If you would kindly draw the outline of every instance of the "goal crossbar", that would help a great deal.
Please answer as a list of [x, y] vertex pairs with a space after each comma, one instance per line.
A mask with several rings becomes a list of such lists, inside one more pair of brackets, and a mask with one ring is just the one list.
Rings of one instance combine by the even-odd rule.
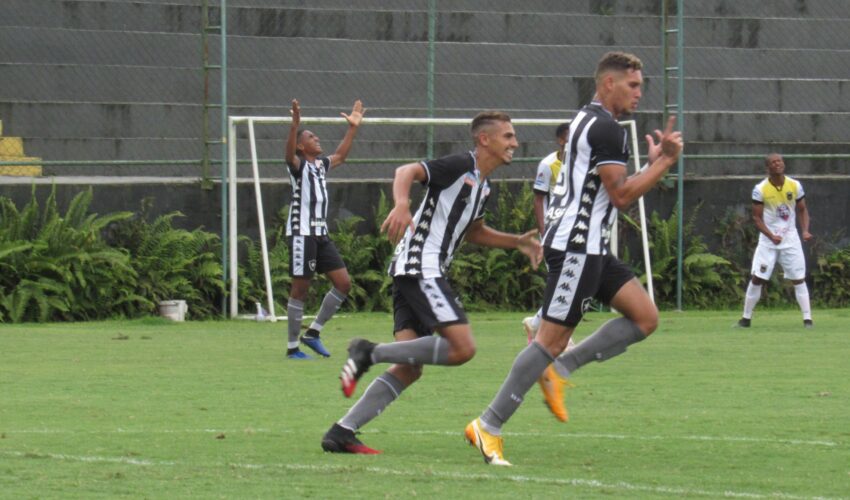
[[[272, 290], [269, 260], [265, 227], [254, 125], [260, 124], [291, 124], [291, 117], [258, 116], [229, 116], [228, 121], [228, 132], [227, 141], [228, 157], [227, 202], [228, 224], [227, 232], [228, 242], [230, 291], [229, 296], [229, 316], [235, 319], [238, 315], [237, 203], [237, 126], [241, 124], [247, 125], [260, 238], [266, 294], [269, 321], [275, 321], [280, 318], [276, 315]], [[386, 117], [363, 117], [361, 124], [374, 125], [440, 125], [461, 126], [470, 124], [469, 118], [408, 118]], [[644, 262], [647, 276], [647, 290], [654, 303], [654, 296], [644, 200], [642, 196], [638, 201]], [[556, 126], [571, 120], [544, 118], [512, 118], [511, 122], [517, 126]], [[632, 161], [636, 173], [641, 170], [635, 120], [620, 121], [621, 126], [629, 128], [632, 140]], [[301, 117], [300, 124], [344, 124], [348, 121], [342, 117]], [[617, 220], [612, 231], [612, 250], [617, 254]]]

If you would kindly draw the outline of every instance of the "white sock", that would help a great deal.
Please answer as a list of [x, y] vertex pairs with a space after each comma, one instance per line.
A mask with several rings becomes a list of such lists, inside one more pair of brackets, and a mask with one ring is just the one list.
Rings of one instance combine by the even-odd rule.
[[809, 295], [808, 291], [807, 286], [805, 282], [794, 286], [795, 295], [798, 303], [802, 312], [804, 320], [812, 320]]
[[755, 285], [751, 280], [746, 291], [742, 318], [751, 319], [753, 311], [761, 296], [762, 285]]

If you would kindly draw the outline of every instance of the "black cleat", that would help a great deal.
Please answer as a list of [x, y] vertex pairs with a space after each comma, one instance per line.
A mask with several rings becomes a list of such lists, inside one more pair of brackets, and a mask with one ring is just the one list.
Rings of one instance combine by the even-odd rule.
[[751, 319], [747, 318], [742, 318], [737, 322], [736, 327], [747, 328], [751, 327]]
[[350, 341], [348, 349], [349, 356], [344, 365], [341, 372], [340, 377], [343, 393], [345, 397], [351, 397], [355, 390], [357, 382], [368, 370], [373, 363], [371, 359], [371, 355], [376, 344], [364, 339], [355, 338]]
[[804, 328], [809, 329], [813, 328], [813, 321], [810, 319], [804, 319], [803, 322]]
[[324, 452], [339, 453], [368, 454], [380, 454], [381, 451], [370, 448], [357, 439], [354, 432], [335, 423], [327, 432], [323, 437], [321, 445]]

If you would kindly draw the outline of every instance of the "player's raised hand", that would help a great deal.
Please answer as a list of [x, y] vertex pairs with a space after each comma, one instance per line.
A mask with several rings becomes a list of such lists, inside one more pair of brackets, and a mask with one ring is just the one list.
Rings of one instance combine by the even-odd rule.
[[290, 112], [292, 121], [292, 126], [297, 128], [300, 124], [300, 117], [301, 119], [300, 111], [300, 107], [297, 99], [293, 99], [291, 104], [291, 108]]
[[537, 230], [533, 229], [521, 235], [518, 241], [517, 248], [528, 257], [533, 268], [536, 270], [543, 258], [543, 248], [536, 236], [537, 236]]
[[413, 232], [415, 231], [412, 216], [408, 207], [401, 205], [396, 205], [390, 212], [380, 228], [381, 232], [386, 232], [391, 243], [395, 245], [401, 240], [408, 228]]
[[657, 144], [652, 136], [648, 134], [645, 136], [648, 144], [648, 158], [650, 165], [661, 156], [665, 156], [673, 160], [677, 159], [683, 148], [683, 139], [680, 131], [673, 130], [676, 120], [676, 116], [670, 116], [663, 132], [656, 129], [654, 132], [658, 139]]
[[350, 114], [340, 113], [342, 117], [346, 119], [350, 125], [356, 127], [360, 125], [362, 118], [365, 113], [365, 109], [362, 104], [361, 100], [357, 99], [354, 104], [352, 110]]

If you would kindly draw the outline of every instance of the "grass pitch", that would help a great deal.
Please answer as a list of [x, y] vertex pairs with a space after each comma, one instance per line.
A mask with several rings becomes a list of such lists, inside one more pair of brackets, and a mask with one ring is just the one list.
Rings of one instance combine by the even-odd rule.
[[[733, 497], [756, 498], [849, 498], [850, 486], [850, 310], [815, 311], [815, 329], [803, 330], [798, 311], [760, 311], [749, 329], [732, 329], [738, 312], [663, 313], [659, 332], [612, 361], [588, 365], [573, 377], [577, 387], [567, 393], [571, 422], [560, 424], [548, 412], [536, 387], [505, 429], [506, 457], [516, 465], [510, 469], [486, 466], [477, 451], [463, 443], [462, 428], [490, 402], [525, 340], [518, 313], [471, 314], [479, 352], [470, 363], [456, 368], [426, 367], [424, 378], [363, 430], [362, 441], [385, 452], [378, 456], [324, 455], [319, 444], [324, 431], [354, 403], [342, 397], [337, 379], [348, 340], [355, 335], [389, 342], [392, 319], [384, 313], [340, 316], [327, 325], [323, 338], [334, 357], [305, 362], [284, 360], [285, 323], [224, 322], [172, 323], [157, 319], [125, 322], [0, 326], [0, 498], [408, 498], [596, 498]], [[576, 339], [584, 337], [610, 316], [595, 312], [578, 328]], [[359, 384], [355, 399], [383, 367], [375, 366]]]

